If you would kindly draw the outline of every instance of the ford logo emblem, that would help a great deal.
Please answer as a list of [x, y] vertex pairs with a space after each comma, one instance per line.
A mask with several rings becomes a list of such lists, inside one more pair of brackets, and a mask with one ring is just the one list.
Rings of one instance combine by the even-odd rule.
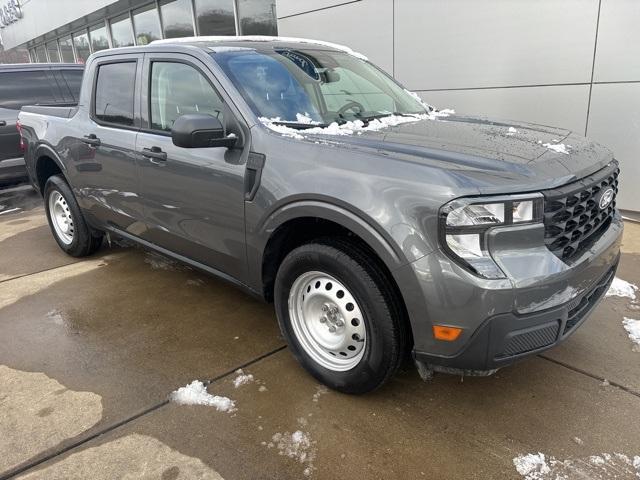
[[614, 193], [615, 193], [613, 188], [606, 188], [608, 189], [604, 190], [600, 197], [599, 203], [599, 207], [601, 210], [607, 208], [611, 203], [614, 197]]

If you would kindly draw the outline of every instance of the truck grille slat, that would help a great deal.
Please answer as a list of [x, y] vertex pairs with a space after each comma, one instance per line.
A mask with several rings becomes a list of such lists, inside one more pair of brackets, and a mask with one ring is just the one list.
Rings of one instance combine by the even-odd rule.
[[[613, 162], [606, 167], [592, 175], [578, 181], [553, 190], [544, 191], [545, 201], [544, 215], [545, 235], [545, 243], [551, 252], [564, 261], [570, 260], [590, 247], [606, 230], [610, 224], [615, 213], [616, 198], [618, 191], [618, 180], [619, 170], [617, 162]], [[604, 209], [600, 209], [599, 204], [600, 193], [609, 187], [613, 188], [614, 192], [613, 201]]]

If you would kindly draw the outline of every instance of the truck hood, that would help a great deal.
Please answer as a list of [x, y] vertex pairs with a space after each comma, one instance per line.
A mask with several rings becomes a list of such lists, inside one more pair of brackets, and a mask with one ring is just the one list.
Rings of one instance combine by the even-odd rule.
[[356, 135], [331, 137], [331, 141], [347, 148], [371, 150], [399, 161], [417, 163], [447, 171], [454, 185], [461, 188], [478, 189], [479, 193], [506, 193], [510, 191], [529, 191], [552, 188], [586, 176], [607, 165], [614, 158], [609, 150], [581, 136], [564, 129], [514, 121], [496, 121], [483, 118], [459, 116], [451, 116], [435, 120], [420, 120], [377, 131], [364, 131]]

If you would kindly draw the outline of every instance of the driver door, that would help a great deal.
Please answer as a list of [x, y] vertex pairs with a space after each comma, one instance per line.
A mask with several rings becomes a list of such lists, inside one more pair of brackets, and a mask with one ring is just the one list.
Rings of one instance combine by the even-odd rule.
[[173, 145], [170, 128], [179, 116], [190, 113], [210, 114], [220, 119], [227, 133], [234, 132], [240, 139], [244, 136], [237, 119], [219, 93], [213, 76], [203, 64], [194, 58], [177, 54], [146, 54], [142, 82], [144, 92], [142, 96], [143, 128], [138, 135], [136, 145], [141, 183], [140, 188], [147, 228], [142, 238], [158, 246], [239, 279], [245, 278], [246, 262], [244, 227], [244, 182], [246, 147], [229, 149], [224, 147], [184, 148]]

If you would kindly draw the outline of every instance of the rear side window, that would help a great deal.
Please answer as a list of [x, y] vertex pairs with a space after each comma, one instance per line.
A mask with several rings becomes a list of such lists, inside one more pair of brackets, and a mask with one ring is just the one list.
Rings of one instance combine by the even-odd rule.
[[51, 83], [45, 71], [21, 71], [19, 72], [4, 72], [0, 73], [0, 108], [19, 110], [25, 105], [44, 104], [50, 104], [56, 102]]
[[94, 117], [99, 121], [126, 126], [134, 126], [134, 101], [136, 66], [136, 62], [123, 62], [119, 63], [103, 64], [98, 67], [94, 101]]
[[82, 82], [83, 74], [84, 72], [81, 70], [61, 70], [61, 73], [64, 78], [69, 89], [75, 101], [79, 101], [79, 95]]

